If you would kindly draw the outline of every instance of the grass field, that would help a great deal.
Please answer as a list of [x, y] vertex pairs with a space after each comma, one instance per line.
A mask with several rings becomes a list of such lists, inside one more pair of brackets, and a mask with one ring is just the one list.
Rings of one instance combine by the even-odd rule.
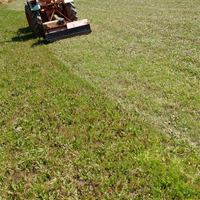
[[4, 5], [0, 5], [0, 145], [0, 199], [200, 199], [200, 65], [200, 5], [198, 0], [170, 1], [165, 0], [99, 1], [95, 0], [75, 1], [78, 13], [79, 19], [88, 18], [91, 23], [92, 33], [48, 44], [35, 38], [28, 28], [24, 12], [24, 5], [22, 0], [17, 1]]

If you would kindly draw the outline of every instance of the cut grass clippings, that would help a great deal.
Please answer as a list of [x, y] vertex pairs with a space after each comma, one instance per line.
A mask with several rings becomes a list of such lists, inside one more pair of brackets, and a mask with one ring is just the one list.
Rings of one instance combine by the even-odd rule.
[[167, 2], [166, 0], [154, 1], [125, 1], [119, 6], [118, 0], [111, 1], [90, 1], [88, 4], [78, 0], [78, 8], [81, 14], [80, 18], [85, 18], [84, 11], [88, 9], [87, 17], [91, 20], [91, 24], [93, 32], [90, 36], [61, 41], [50, 45], [53, 49], [54, 53], [68, 65], [73, 72], [90, 83], [96, 88], [105, 92], [108, 97], [120, 103], [123, 108], [130, 112], [136, 112], [141, 118], [154, 127], [171, 136], [178, 139], [184, 139], [192, 145], [199, 149], [200, 145], [200, 95], [199, 91], [200, 87], [200, 61], [199, 57], [200, 53], [200, 34], [199, 1], [173, 1]]

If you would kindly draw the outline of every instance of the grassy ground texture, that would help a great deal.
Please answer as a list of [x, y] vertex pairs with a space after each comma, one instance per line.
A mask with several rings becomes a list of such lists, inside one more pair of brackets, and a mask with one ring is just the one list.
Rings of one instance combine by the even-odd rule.
[[169, 1], [165, 0], [137, 1], [116, 1], [79, 0], [75, 2], [80, 19], [86, 18], [90, 20], [93, 32], [89, 35], [71, 38], [47, 44], [42, 41], [38, 41], [30, 31], [25, 18], [23, 1], [19, 0], [6, 5], [0, 5], [0, 154], [0, 199], [200, 199], [200, 139], [200, 46], [200, 24], [199, 11], [200, 5], [198, 1]]

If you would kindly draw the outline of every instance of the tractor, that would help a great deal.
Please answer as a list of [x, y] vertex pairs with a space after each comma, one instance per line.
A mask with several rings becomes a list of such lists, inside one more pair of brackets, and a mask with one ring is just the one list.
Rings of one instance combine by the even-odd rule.
[[77, 35], [88, 34], [91, 32], [90, 22], [86, 19], [80, 20], [76, 20], [78, 19], [76, 9], [73, 0], [27, 0], [25, 3], [25, 12], [26, 16], [29, 26], [35, 34], [37, 36], [35, 37], [44, 38], [46, 41], [51, 42], [62, 39], [72, 37]]

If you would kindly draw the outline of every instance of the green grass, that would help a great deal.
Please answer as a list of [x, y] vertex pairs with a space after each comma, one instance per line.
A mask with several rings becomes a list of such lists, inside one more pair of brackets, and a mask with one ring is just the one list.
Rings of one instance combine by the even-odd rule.
[[199, 1], [168, 1], [164, 0], [140, 1], [81, 1], [77, 0], [76, 3], [79, 19], [86, 18], [90, 20], [93, 32], [89, 35], [76, 37], [48, 44], [38, 40], [28, 29], [23, 8], [23, 1], [18, 1], [5, 5], [0, 5], [0, 154], [0, 199], [200, 199], [200, 159], [199, 155], [200, 123], [200, 97], [199, 93], [200, 63], [199, 54], [200, 34]]
[[[200, 71], [200, 62], [199, 58], [200, 50], [199, 46], [200, 42], [200, 20], [198, 16], [199, 2], [194, 0], [192, 5], [190, 1], [179, 2], [173, 1], [166, 3], [166, 1], [143, 1], [143, 3], [135, 1], [123, 1], [124, 3], [119, 6], [117, 1], [93, 1], [88, 9], [90, 10], [88, 18], [92, 21], [93, 34], [89, 37], [83, 38], [78, 43], [76, 38], [70, 41], [61, 41], [52, 45], [59, 58], [64, 59], [66, 58], [66, 62], [75, 73], [85, 79], [96, 87], [106, 92], [109, 98], [119, 101], [124, 108], [129, 111], [135, 111], [139, 113], [141, 117], [166, 133], [180, 139], [185, 139], [193, 145], [200, 146], [200, 121], [199, 114], [200, 102], [199, 85]], [[87, 10], [88, 5], [84, 5], [80, 3], [81, 13]], [[86, 47], [81, 49], [79, 47], [80, 45]]]

